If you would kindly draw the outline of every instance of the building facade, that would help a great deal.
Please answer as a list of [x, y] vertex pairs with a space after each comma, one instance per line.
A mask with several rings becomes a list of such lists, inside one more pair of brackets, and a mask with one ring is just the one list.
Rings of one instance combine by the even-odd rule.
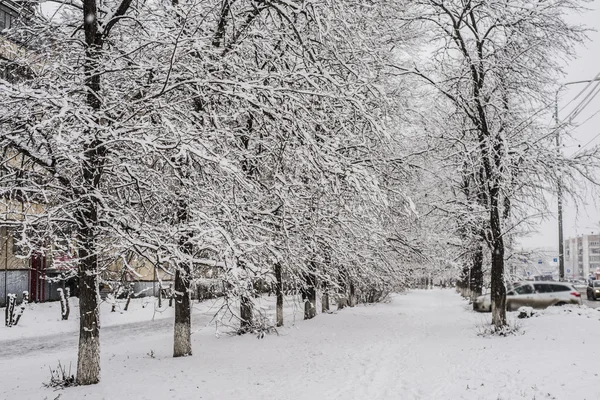
[[586, 279], [591, 275], [595, 274], [600, 268], [600, 235], [594, 233], [587, 235], [580, 235], [574, 238], [569, 238], [564, 242], [565, 275], [565, 279]]

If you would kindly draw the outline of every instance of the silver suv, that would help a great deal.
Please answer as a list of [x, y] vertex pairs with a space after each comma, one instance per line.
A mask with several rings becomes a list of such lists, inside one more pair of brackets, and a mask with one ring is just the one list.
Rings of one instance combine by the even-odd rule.
[[[535, 308], [541, 309], [556, 305], [559, 306], [569, 304], [573, 304], [582, 305], [581, 295], [571, 284], [559, 282], [523, 282], [507, 293], [507, 311], [514, 311], [523, 306], [529, 306]], [[473, 303], [473, 307], [475, 311], [491, 312], [491, 299], [490, 294], [478, 297]]]

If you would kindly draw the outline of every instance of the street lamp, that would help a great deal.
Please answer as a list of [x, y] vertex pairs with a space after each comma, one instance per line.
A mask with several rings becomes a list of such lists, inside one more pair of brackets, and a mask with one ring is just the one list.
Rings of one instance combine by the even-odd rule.
[[[558, 174], [557, 195], [558, 217], [559, 253], [559, 281], [564, 281], [564, 274], [565, 270], [564, 265], [564, 252], [563, 229], [562, 200], [562, 188], [561, 173]], [[585, 83], [592, 83], [596, 81], [600, 81], [600, 74], [593, 79], [568, 82], [560, 85], [556, 92], [555, 99], [555, 110], [554, 114], [556, 134], [556, 144], [559, 153], [560, 151], [560, 124], [558, 112], [559, 112], [558, 105], [558, 96], [561, 89], [566, 86]]]

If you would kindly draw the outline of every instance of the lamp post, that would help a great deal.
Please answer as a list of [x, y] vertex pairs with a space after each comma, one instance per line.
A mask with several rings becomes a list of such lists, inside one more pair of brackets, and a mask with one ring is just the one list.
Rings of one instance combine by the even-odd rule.
[[[563, 231], [562, 194], [562, 183], [560, 171], [559, 170], [557, 188], [557, 204], [558, 210], [557, 210], [559, 245], [559, 281], [564, 281], [565, 268], [564, 263], [564, 248]], [[558, 103], [558, 96], [561, 89], [567, 86], [572, 85], [586, 83], [591, 83], [596, 81], [600, 81], [600, 75], [593, 79], [568, 82], [560, 85], [556, 92], [555, 99], [555, 107], [554, 114], [556, 134], [556, 140], [557, 150], [560, 154], [560, 127]]]

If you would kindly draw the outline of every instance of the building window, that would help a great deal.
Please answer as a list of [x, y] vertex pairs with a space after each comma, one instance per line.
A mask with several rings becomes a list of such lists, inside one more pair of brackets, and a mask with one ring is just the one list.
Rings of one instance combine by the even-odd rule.
[[12, 25], [13, 20], [13, 16], [7, 12], [2, 9], [0, 9], [0, 31], [4, 29], [10, 29]]

